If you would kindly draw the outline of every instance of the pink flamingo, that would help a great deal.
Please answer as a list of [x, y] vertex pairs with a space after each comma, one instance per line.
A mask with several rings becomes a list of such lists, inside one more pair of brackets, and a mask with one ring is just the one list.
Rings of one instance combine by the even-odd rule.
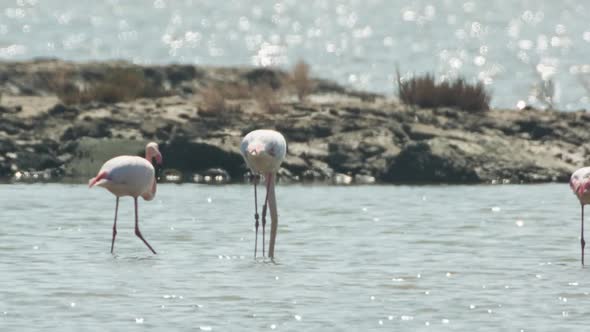
[[119, 198], [123, 196], [130, 196], [134, 198], [135, 212], [135, 235], [140, 238], [155, 255], [156, 253], [154, 250], [141, 234], [138, 224], [138, 203], [137, 199], [140, 195], [144, 200], [149, 201], [155, 197], [156, 191], [156, 184], [155, 171], [151, 161], [155, 158], [157, 164], [162, 164], [162, 156], [156, 143], [152, 142], [146, 145], [145, 158], [134, 156], [119, 156], [111, 159], [103, 164], [96, 177], [89, 180], [89, 187], [98, 186], [105, 188], [116, 196], [116, 203], [112, 237], [111, 252], [113, 254], [114, 243], [116, 235], [117, 214], [119, 203]]
[[575, 171], [572, 175], [570, 181], [570, 186], [579, 200], [581, 205], [581, 246], [582, 252], [581, 257], [582, 265], [584, 265], [584, 250], [585, 246], [584, 235], [584, 205], [590, 204], [590, 167], [584, 167]]
[[[264, 258], [265, 231], [267, 203], [270, 210], [271, 222], [271, 236], [269, 244], [268, 255], [271, 259], [274, 258], [274, 252], [276, 236], [278, 224], [278, 216], [275, 192], [275, 181], [276, 173], [285, 157], [286, 151], [286, 142], [282, 134], [276, 131], [270, 130], [256, 130], [247, 134], [242, 140], [240, 149], [243, 157], [247, 165], [251, 170], [253, 174], [264, 175], [266, 182], [266, 196], [262, 210], [262, 228], [263, 256]], [[254, 178], [254, 185], [255, 209], [255, 225], [256, 235], [254, 255], [256, 258], [258, 229], [259, 223], [258, 219], [259, 217], [257, 207], [257, 196], [256, 187], [258, 179]]]

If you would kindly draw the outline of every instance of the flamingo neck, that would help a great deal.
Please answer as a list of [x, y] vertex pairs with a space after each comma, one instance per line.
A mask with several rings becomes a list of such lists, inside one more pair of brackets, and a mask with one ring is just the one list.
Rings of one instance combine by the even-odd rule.
[[152, 186], [150, 190], [141, 195], [144, 200], [149, 201], [154, 199], [155, 198], [157, 186], [157, 182], [155, 178], [153, 178], [152, 182]]
[[145, 159], [149, 162], [152, 163], [152, 162], [154, 155], [151, 151], [152, 150], [146, 149], [145, 155]]
[[97, 176], [89, 180], [89, 187], [93, 187], [95, 185], [100, 181], [108, 178], [108, 172], [106, 171], [101, 171], [101, 172], [97, 174]]

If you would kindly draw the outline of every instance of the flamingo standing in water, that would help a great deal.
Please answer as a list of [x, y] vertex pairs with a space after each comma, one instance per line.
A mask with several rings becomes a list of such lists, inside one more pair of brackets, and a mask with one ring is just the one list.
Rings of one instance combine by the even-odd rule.
[[[264, 237], [265, 231], [267, 203], [270, 211], [271, 221], [271, 235], [269, 244], [268, 255], [270, 259], [274, 258], [274, 252], [276, 236], [278, 224], [278, 216], [275, 192], [275, 178], [286, 153], [286, 142], [282, 134], [276, 131], [270, 130], [254, 130], [246, 135], [242, 140], [240, 150], [243, 157], [247, 165], [251, 170], [253, 174], [264, 175], [266, 182], [266, 195], [262, 210], [262, 232], [263, 258], [265, 241]], [[257, 204], [257, 195], [256, 188], [258, 179], [254, 178], [254, 185], [255, 209], [255, 225], [256, 235], [254, 256], [256, 257], [258, 228], [259, 226]]]
[[156, 143], [152, 142], [146, 145], [145, 158], [134, 156], [119, 156], [111, 159], [104, 163], [96, 177], [89, 180], [89, 187], [98, 186], [105, 188], [116, 196], [116, 203], [112, 237], [111, 252], [113, 254], [114, 243], [116, 235], [117, 214], [119, 203], [119, 198], [123, 196], [130, 196], [134, 198], [135, 212], [135, 235], [140, 238], [155, 255], [156, 253], [154, 250], [141, 234], [138, 224], [138, 197], [141, 196], [144, 200], [149, 201], [155, 197], [156, 191], [156, 184], [155, 171], [151, 162], [154, 158], [158, 164], [162, 164], [162, 156]]
[[572, 175], [570, 181], [570, 186], [579, 200], [581, 205], [581, 246], [582, 252], [581, 257], [582, 265], [584, 265], [584, 250], [585, 246], [584, 235], [584, 205], [590, 204], [590, 167], [584, 167], [575, 171]]

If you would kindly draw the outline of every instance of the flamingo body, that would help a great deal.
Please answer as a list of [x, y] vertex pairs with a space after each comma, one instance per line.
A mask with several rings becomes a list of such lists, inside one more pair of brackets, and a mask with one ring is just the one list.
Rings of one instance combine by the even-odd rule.
[[590, 167], [584, 167], [575, 171], [572, 175], [570, 179], [570, 186], [576, 196], [579, 200], [582, 205], [590, 204]]
[[286, 142], [282, 134], [273, 130], [261, 129], [263, 130], [255, 130], [247, 134], [242, 141], [240, 149], [243, 157], [247, 165], [253, 172], [261, 174], [277, 172], [286, 154]]
[[[142, 157], [132, 156], [118, 156], [107, 161], [100, 169], [97, 177], [90, 179], [92, 185], [103, 187], [108, 190], [114, 195], [118, 197], [128, 196], [135, 197], [143, 196], [145, 200], [152, 200], [155, 195], [152, 195], [151, 191], [155, 178], [155, 170], [151, 163]], [[106, 176], [101, 177], [100, 175], [106, 173]], [[92, 183], [92, 182], [99, 178], [93, 185]]]
[[[278, 223], [278, 215], [275, 192], [275, 177], [286, 154], [287, 147], [285, 139], [282, 134], [275, 130], [255, 130], [249, 133], [243, 138], [240, 148], [241, 153], [247, 165], [254, 174], [261, 174], [265, 176], [266, 184], [266, 196], [262, 210], [263, 248], [263, 256], [264, 254], [264, 249], [265, 219], [267, 204], [270, 211], [271, 221], [271, 235], [269, 245], [268, 256], [274, 259], [274, 252]], [[258, 220], [257, 203], [255, 203], [256, 234], [258, 233]], [[256, 180], [254, 181], [255, 195], [255, 202], [257, 201], [256, 188]], [[255, 246], [255, 256], [256, 254], [256, 244]]]
[[578, 199], [580, 203], [581, 207], [581, 250], [582, 251], [581, 258], [581, 262], [584, 266], [584, 250], [585, 246], [584, 233], [584, 207], [586, 204], [590, 204], [590, 167], [584, 167], [575, 171], [572, 175], [570, 179], [570, 187]]
[[116, 229], [119, 198], [125, 196], [130, 196], [134, 198], [135, 212], [135, 233], [155, 255], [156, 253], [151, 246], [143, 237], [139, 229], [138, 222], [138, 204], [137, 199], [140, 195], [146, 201], [152, 200], [155, 196], [156, 192], [156, 185], [155, 170], [150, 161], [155, 160], [158, 164], [162, 164], [162, 157], [157, 144], [152, 142], [146, 145], [146, 149], [145, 158], [134, 156], [119, 156], [111, 159], [105, 162], [95, 177], [89, 180], [89, 187], [99, 186], [103, 187], [116, 196], [116, 202], [111, 249], [111, 254], [113, 251], [115, 238], [117, 233]]

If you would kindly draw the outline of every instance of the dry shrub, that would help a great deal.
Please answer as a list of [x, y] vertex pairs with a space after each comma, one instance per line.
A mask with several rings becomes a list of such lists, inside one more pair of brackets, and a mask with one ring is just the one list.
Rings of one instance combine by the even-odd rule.
[[50, 91], [56, 94], [62, 103], [69, 105], [80, 103], [81, 96], [81, 92], [78, 87], [74, 83], [74, 73], [69, 69], [63, 68], [59, 68], [52, 72], [41, 72], [37, 73], [37, 78], [42, 86], [44, 86]]
[[219, 89], [212, 87], [214, 88], [207, 88], [201, 91], [201, 107], [199, 107], [199, 111], [205, 113], [216, 113], [225, 112], [227, 109], [227, 104], [226, 99]]
[[92, 86], [84, 92], [90, 100], [95, 100], [110, 103], [114, 103], [123, 101], [127, 101], [139, 98], [155, 98], [163, 96], [167, 94], [148, 80], [140, 69], [130, 68], [114, 68], [107, 71], [103, 80]]
[[109, 103], [114, 103], [132, 100], [139, 98], [155, 98], [165, 96], [168, 94], [146, 78], [140, 69], [132, 68], [110, 68], [105, 72], [103, 77], [99, 80], [91, 83], [84, 89], [78, 88], [73, 82], [74, 76], [72, 72], [64, 70], [57, 71], [53, 76], [53, 81], [49, 86], [58, 97], [65, 104], [82, 104], [94, 101]]
[[228, 100], [249, 99], [252, 94], [250, 87], [246, 84], [236, 83], [222, 83], [217, 88], [222, 95]]
[[303, 101], [313, 90], [313, 82], [310, 77], [310, 66], [306, 63], [301, 60], [294, 65], [291, 75], [291, 80], [294, 87], [296, 91], [299, 101]]
[[397, 74], [398, 88], [398, 96], [403, 103], [410, 105], [416, 105], [423, 108], [453, 107], [468, 111], [484, 111], [489, 109], [490, 96], [481, 82], [474, 84], [467, 83], [463, 78], [458, 78], [452, 81], [445, 81], [440, 83], [436, 83], [434, 75], [430, 74], [413, 77], [407, 80], [402, 81], [398, 70]]
[[271, 87], [267, 85], [262, 85], [254, 88], [254, 97], [261, 109], [266, 112], [271, 113], [277, 113], [281, 110], [278, 93]]

